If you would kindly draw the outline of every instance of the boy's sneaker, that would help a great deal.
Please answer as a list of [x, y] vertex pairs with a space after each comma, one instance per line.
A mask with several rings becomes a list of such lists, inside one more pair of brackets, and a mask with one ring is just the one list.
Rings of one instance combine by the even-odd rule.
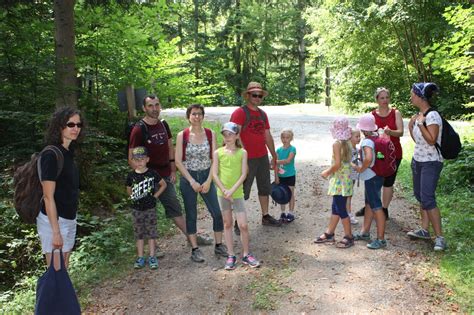
[[235, 221], [234, 226], [234, 233], [238, 236], [240, 236], [240, 231], [237, 221]]
[[145, 265], [145, 258], [143, 257], [138, 257], [135, 262], [134, 267], [136, 269], [140, 269], [144, 267]]
[[409, 231], [406, 235], [412, 239], [423, 239], [427, 240], [431, 239], [430, 233], [427, 230], [423, 229], [417, 229], [419, 230]]
[[387, 244], [386, 240], [382, 240], [376, 239], [371, 242], [372, 243], [367, 244], [367, 247], [370, 249], [380, 249], [387, 246]]
[[224, 269], [227, 270], [234, 270], [236, 267], [236, 256], [228, 256], [226, 261]]
[[371, 239], [370, 233], [363, 233], [359, 232], [354, 234], [354, 240], [357, 241], [363, 240], [366, 241], [370, 241]]
[[270, 215], [268, 214], [263, 216], [262, 217], [262, 225], [272, 226], [279, 227], [280, 227], [282, 223], [281, 222], [280, 220], [277, 220]]
[[192, 250], [191, 260], [195, 262], [201, 263], [205, 261], [203, 254], [199, 248]]
[[441, 236], [437, 236], [435, 239], [435, 243], [434, 248], [435, 251], [443, 251], [445, 250], [447, 246], [446, 243], [445, 238]]
[[158, 267], [158, 261], [156, 257], [154, 256], [149, 256], [148, 261], [150, 270], [151, 269], [157, 269]]
[[358, 224], [358, 220], [356, 219], [354, 214], [352, 213], [349, 214], [350, 222], [353, 226], [354, 225]]
[[286, 214], [286, 221], [289, 223], [295, 220], [295, 216], [291, 213], [287, 213], [289, 214]]
[[259, 267], [260, 265], [259, 261], [252, 255], [250, 253], [242, 258], [242, 263], [243, 263], [250, 266], [250, 267], [255, 268]]
[[214, 251], [215, 254], [219, 256], [228, 257], [227, 247], [223, 244], [219, 244], [221, 245], [215, 246]]
[[281, 213], [280, 217], [280, 221], [283, 223], [286, 223], [287, 221], [287, 217], [286, 213], [282, 212], [284, 213]]

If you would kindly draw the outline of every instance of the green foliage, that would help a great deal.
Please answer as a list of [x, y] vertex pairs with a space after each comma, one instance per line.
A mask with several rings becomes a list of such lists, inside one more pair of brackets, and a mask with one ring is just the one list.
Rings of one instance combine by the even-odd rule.
[[280, 284], [276, 275], [275, 270], [271, 269], [264, 269], [261, 275], [258, 275], [246, 288], [251, 291], [254, 296], [254, 300], [252, 304], [252, 307], [257, 310], [263, 310], [267, 311], [276, 310], [278, 307], [278, 299], [285, 294], [289, 293], [293, 290]]

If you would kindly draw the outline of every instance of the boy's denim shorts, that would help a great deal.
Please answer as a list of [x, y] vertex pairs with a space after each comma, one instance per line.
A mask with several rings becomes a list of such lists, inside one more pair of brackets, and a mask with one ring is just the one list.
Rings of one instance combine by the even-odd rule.
[[381, 194], [381, 190], [383, 185], [384, 179], [384, 177], [379, 176], [375, 176], [368, 180], [365, 180], [365, 203], [370, 205], [372, 211], [376, 211], [381, 209], [382, 207]]

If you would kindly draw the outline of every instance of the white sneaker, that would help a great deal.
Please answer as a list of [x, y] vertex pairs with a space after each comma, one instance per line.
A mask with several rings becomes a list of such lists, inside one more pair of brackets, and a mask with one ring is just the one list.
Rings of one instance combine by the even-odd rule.
[[356, 219], [354, 214], [352, 213], [349, 214], [350, 222], [353, 226], [354, 225], [358, 224], [358, 220]]

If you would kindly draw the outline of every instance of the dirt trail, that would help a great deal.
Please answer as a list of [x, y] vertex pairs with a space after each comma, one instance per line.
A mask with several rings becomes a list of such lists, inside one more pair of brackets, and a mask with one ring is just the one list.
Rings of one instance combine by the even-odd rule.
[[[111, 314], [185, 314], [233, 313], [238, 314], [262, 311], [273, 313], [363, 313], [440, 312], [453, 311], [450, 304], [442, 298], [446, 293], [444, 289], [431, 286], [425, 276], [425, 269], [430, 267], [429, 258], [422, 254], [432, 244], [409, 241], [405, 235], [406, 231], [416, 226], [417, 220], [416, 209], [404, 199], [395, 196], [390, 207], [391, 218], [387, 225], [386, 237], [389, 244], [386, 249], [374, 251], [367, 249], [365, 242], [357, 242], [353, 248], [339, 249], [331, 245], [315, 245], [312, 240], [326, 229], [330, 212], [331, 198], [326, 195], [327, 182], [320, 178], [319, 173], [330, 160], [331, 141], [329, 128], [332, 119], [326, 108], [316, 106], [291, 106], [264, 108], [268, 113], [275, 141], [279, 145], [279, 132], [284, 127], [292, 127], [295, 133], [297, 180], [296, 221], [279, 228], [261, 226], [255, 186], [250, 200], [246, 204], [249, 221], [252, 252], [263, 262], [260, 269], [250, 269], [239, 264], [236, 270], [230, 272], [223, 270], [224, 258], [214, 257], [213, 246], [201, 247], [207, 259], [203, 264], [194, 263], [189, 259], [190, 251], [182, 235], [160, 240], [160, 245], [166, 256], [160, 260], [160, 268], [154, 272], [147, 269], [136, 271], [132, 269], [120, 279], [107, 281], [94, 290], [92, 303], [87, 311]], [[227, 121], [232, 108], [208, 108], [206, 112], [206, 119]], [[198, 227], [211, 232], [212, 223], [206, 211], [201, 211]], [[353, 203], [355, 210], [362, 205], [363, 185], [356, 187]], [[168, 110], [163, 115], [184, 115], [182, 110]], [[272, 205], [270, 211], [275, 216], [279, 215], [279, 208]], [[336, 231], [336, 238], [341, 239], [343, 235], [340, 225]], [[240, 251], [240, 244], [236, 241], [236, 251]], [[360, 224], [353, 227], [355, 232], [360, 229]], [[375, 223], [371, 234], [375, 236]]]

